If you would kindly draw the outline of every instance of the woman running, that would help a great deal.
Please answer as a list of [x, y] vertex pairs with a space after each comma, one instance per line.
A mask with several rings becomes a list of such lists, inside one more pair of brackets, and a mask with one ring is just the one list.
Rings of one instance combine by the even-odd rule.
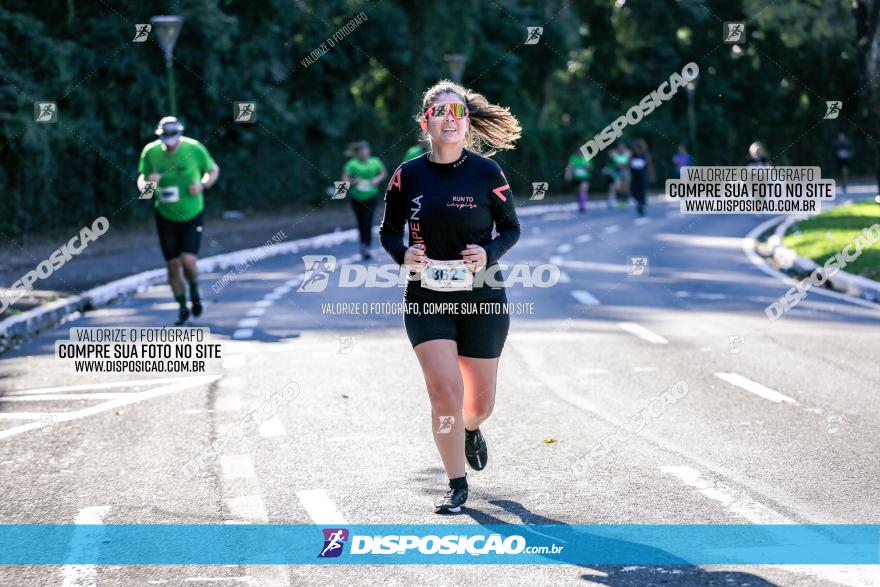
[[593, 165], [592, 161], [585, 158], [582, 152], [576, 151], [569, 159], [565, 171], [565, 177], [566, 181], [571, 183], [578, 188], [578, 211], [583, 214], [586, 210], [587, 203], [589, 196], [589, 183]]
[[[430, 401], [433, 437], [449, 480], [449, 490], [435, 505], [436, 513], [459, 512], [469, 495], [464, 460], [475, 470], [482, 470], [487, 464], [487, 446], [479, 427], [493, 411], [498, 363], [509, 329], [505, 290], [498, 286], [497, 260], [519, 240], [520, 229], [509, 184], [498, 164], [486, 157], [501, 149], [512, 149], [521, 132], [520, 124], [508, 109], [492, 104], [480, 94], [444, 79], [426, 91], [417, 121], [431, 142], [431, 151], [398, 166], [385, 193], [386, 208], [379, 232], [381, 244], [396, 262], [411, 269], [404, 295], [404, 325], [422, 369]], [[404, 226], [409, 225], [409, 245], [403, 244]], [[440, 304], [445, 304], [443, 313], [434, 313]]]
[[351, 183], [350, 192], [352, 205], [357, 221], [360, 238], [360, 252], [363, 260], [371, 259], [370, 247], [372, 240], [372, 223], [379, 190], [377, 186], [387, 175], [387, 171], [379, 158], [370, 156], [370, 145], [365, 141], [361, 141], [350, 146], [346, 155], [356, 155], [346, 163], [343, 170], [342, 180]]

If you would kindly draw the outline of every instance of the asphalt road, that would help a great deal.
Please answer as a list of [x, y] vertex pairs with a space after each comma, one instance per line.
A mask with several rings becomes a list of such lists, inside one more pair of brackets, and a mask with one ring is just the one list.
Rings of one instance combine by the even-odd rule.
[[[767, 216], [682, 216], [672, 205], [653, 203], [642, 221], [630, 210], [592, 209], [585, 215], [562, 211], [522, 217], [523, 239], [505, 258], [506, 263], [559, 264], [562, 280], [550, 288], [510, 287], [508, 301], [530, 303], [534, 313], [515, 315], [501, 364], [495, 413], [483, 427], [491, 453], [488, 469], [468, 475], [472, 493], [462, 516], [440, 517], [430, 507], [446, 483], [429, 430], [429, 408], [421, 374], [397, 314], [342, 315], [327, 313], [321, 304], [399, 302], [400, 288], [337, 288], [335, 271], [325, 292], [300, 293], [304, 263], [293, 255], [262, 260], [214, 294], [218, 273], [201, 276], [208, 309], [196, 325], [208, 327], [224, 353], [202, 375], [81, 373], [54, 356], [54, 341], [68, 338], [70, 327], [164, 326], [174, 318], [167, 287], [154, 287], [115, 306], [94, 311], [26, 342], [0, 359], [0, 523], [147, 523], [431, 524], [880, 523], [880, 425], [879, 310], [814, 292], [775, 323], [768, 320], [763, 309], [790, 286], [758, 269], [743, 251], [743, 238]], [[225, 585], [432, 584], [761, 585], [880, 585], [878, 566], [734, 566], [608, 567], [561, 564], [534, 566], [46, 566], [0, 567], [2, 585]], [[687, 391], [632, 436], [622, 440], [614, 432], [675, 384]], [[251, 434], [232, 438], [230, 428], [283, 389], [285, 401]], [[184, 475], [188, 461], [222, 440], [219, 460], [194, 475]], [[351, 259], [354, 244], [303, 252]], [[647, 257], [647, 270], [634, 275], [629, 257]], [[591, 461], [586, 458], [604, 440], [608, 453]], [[390, 262], [380, 249], [377, 262]]]

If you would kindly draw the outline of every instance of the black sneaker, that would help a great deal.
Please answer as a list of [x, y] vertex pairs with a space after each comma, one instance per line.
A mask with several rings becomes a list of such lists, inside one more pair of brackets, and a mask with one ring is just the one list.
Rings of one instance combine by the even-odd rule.
[[461, 511], [461, 506], [466, 502], [468, 495], [468, 488], [466, 486], [457, 488], [449, 488], [443, 498], [435, 503], [435, 513], [457, 513]]
[[179, 311], [178, 318], [173, 325], [180, 326], [184, 325], [189, 318], [190, 314], [186, 308], [181, 308]]
[[473, 431], [465, 430], [465, 453], [468, 464], [475, 470], [480, 470], [484, 469], [488, 461], [487, 446], [479, 428]]
[[203, 308], [200, 299], [196, 299], [192, 301], [191, 308], [192, 314], [194, 317], [198, 317], [202, 314]]

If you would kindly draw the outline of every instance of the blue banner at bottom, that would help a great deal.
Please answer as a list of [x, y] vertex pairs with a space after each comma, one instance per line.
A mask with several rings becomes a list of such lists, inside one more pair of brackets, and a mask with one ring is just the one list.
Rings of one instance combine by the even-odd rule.
[[333, 527], [314, 525], [0, 525], [0, 565], [39, 564], [253, 564], [566, 564], [589, 565], [823, 564], [880, 564], [880, 525], [467, 525], [350, 525]]

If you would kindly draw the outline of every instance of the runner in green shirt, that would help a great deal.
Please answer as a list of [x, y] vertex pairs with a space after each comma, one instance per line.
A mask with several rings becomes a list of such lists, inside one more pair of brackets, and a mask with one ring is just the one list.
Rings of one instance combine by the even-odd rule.
[[156, 220], [160, 244], [167, 267], [169, 284], [179, 307], [179, 314], [175, 325], [183, 325], [188, 319], [191, 311], [187, 308], [185, 279], [189, 286], [192, 313], [196, 318], [203, 312], [198, 287], [197, 257], [203, 229], [204, 190], [214, 186], [219, 174], [219, 168], [203, 145], [194, 139], [182, 136], [183, 126], [175, 117], [163, 117], [155, 131], [159, 139], [146, 145], [141, 154], [138, 169], [140, 174], [137, 180], [142, 199], [152, 198], [155, 202]]
[[377, 186], [387, 176], [387, 172], [382, 162], [376, 157], [371, 157], [369, 144], [364, 140], [351, 146], [357, 155], [346, 163], [343, 170], [342, 179], [350, 184], [349, 192], [351, 196], [351, 202], [356, 216], [360, 238], [360, 250], [363, 261], [372, 258], [370, 248], [372, 237], [372, 223], [379, 190]]
[[580, 213], [585, 213], [589, 194], [589, 182], [593, 166], [592, 160], [587, 160], [582, 153], [579, 151], [570, 156], [565, 172], [565, 179], [573, 184], [578, 186], [578, 209]]
[[430, 141], [420, 138], [418, 144], [411, 146], [406, 152], [404, 156], [403, 162], [405, 162], [420, 156], [425, 153], [430, 152]]

